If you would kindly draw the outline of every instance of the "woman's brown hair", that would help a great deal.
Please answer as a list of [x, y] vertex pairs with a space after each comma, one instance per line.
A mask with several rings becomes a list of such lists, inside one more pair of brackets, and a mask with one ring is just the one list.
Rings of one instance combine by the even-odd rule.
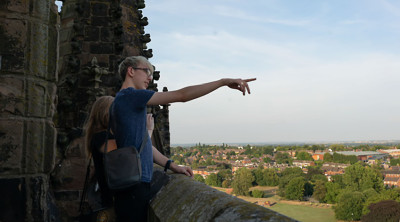
[[85, 144], [88, 157], [90, 158], [92, 153], [90, 145], [91, 145], [91, 140], [94, 134], [102, 131], [107, 130], [108, 126], [109, 118], [109, 108], [113, 101], [114, 101], [114, 97], [110, 96], [102, 96], [97, 99], [92, 106], [90, 114], [86, 122], [84, 127], [85, 133]]

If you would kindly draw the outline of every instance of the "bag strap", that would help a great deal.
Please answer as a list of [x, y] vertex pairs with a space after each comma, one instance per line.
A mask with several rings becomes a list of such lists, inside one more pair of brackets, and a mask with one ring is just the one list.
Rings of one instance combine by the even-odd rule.
[[87, 168], [85, 179], [82, 195], [79, 207], [79, 212], [82, 212], [83, 208], [82, 210], [84, 200], [86, 199], [87, 193], [89, 182], [90, 170], [92, 159], [93, 158], [91, 154]]
[[[108, 137], [110, 132], [111, 134], [110, 128], [111, 130], [111, 111], [114, 104], [114, 102], [113, 102], [110, 107], [109, 110], [109, 120], [108, 127], [106, 133], [106, 139], [104, 147], [103, 155], [105, 155], [107, 149], [108, 143]], [[147, 143], [147, 141], [149, 136], [146, 130], [146, 126], [144, 129], [144, 134], [142, 142], [139, 150], [139, 154], [141, 153], [144, 147]]]

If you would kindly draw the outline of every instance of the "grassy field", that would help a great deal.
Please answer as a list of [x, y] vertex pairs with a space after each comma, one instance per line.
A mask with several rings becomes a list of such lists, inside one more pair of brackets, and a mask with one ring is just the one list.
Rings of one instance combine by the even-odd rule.
[[[252, 203], [263, 203], [270, 200], [271, 206], [267, 208], [302, 222], [322, 222], [320, 221], [329, 222], [336, 222], [333, 209], [329, 205], [306, 202], [282, 200], [276, 195], [277, 187], [254, 187], [250, 190], [256, 189], [264, 191], [266, 198], [256, 198], [244, 196], [237, 196], [239, 198]], [[217, 188], [218, 190], [225, 191], [225, 188]]]
[[330, 208], [320, 208], [303, 205], [295, 205], [284, 203], [278, 203], [268, 208], [270, 209], [287, 216], [302, 222], [322, 222], [320, 221], [329, 222], [336, 222], [335, 216], [334, 215], [334, 211]]

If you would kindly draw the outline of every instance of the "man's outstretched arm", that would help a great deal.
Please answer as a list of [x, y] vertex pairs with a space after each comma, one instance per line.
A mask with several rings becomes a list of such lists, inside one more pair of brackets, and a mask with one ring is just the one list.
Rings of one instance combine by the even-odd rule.
[[249, 82], [256, 80], [256, 77], [251, 79], [223, 79], [199, 85], [189, 86], [178, 90], [167, 92], [156, 92], [148, 102], [147, 105], [160, 105], [177, 102], [186, 102], [203, 96], [208, 94], [213, 91], [223, 86], [227, 86], [234, 89], [241, 91], [245, 96], [246, 92], [250, 95], [250, 89], [248, 83]]

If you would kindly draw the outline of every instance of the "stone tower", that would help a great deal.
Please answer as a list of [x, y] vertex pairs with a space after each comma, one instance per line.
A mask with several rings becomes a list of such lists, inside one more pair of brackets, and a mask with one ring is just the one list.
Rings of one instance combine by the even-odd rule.
[[0, 188], [2, 196], [0, 200], [0, 221], [48, 221], [51, 209], [51, 199], [49, 195], [49, 187], [50, 173], [54, 167], [56, 151], [56, 129], [52, 119], [56, 109], [55, 105], [57, 74], [57, 57], [58, 15], [57, 8], [53, 1], [45, 0], [29, 0], [25, 1], [3, 0], [0, 4], [0, 136]]
[[[151, 58], [152, 50], [147, 48], [146, 43], [150, 42], [150, 34], [145, 33], [144, 28], [148, 23], [147, 17], [143, 17], [141, 9], [145, 7], [144, 0], [112, 0], [108, 1], [88, 0], [64, 0], [60, 15], [53, 0], [2, 0], [0, 4], [0, 143], [0, 191], [9, 197], [0, 199], [0, 221], [43, 221], [56, 220], [67, 221], [76, 216], [84, 180], [87, 161], [85, 153], [82, 127], [92, 104], [98, 96], [113, 95], [119, 90], [121, 82], [117, 74], [117, 66], [125, 56], [140, 55]], [[168, 106], [160, 107], [148, 107], [148, 111], [156, 115], [156, 121], [153, 142], [162, 153], [169, 155], [169, 137]], [[157, 70], [149, 89], [157, 91], [157, 84], [153, 82], [159, 79], [160, 74]]]

